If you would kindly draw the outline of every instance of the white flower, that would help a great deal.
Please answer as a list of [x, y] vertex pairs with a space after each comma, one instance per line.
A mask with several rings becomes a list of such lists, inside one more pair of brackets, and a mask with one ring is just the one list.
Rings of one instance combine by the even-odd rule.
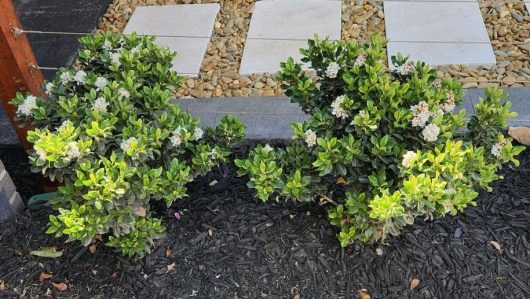
[[103, 89], [107, 84], [107, 79], [103, 77], [97, 77], [96, 81], [94, 82], [96, 83], [94, 83], [98, 90]]
[[200, 139], [203, 137], [203, 133], [204, 133], [203, 131], [200, 127], [196, 127], [194, 131], [194, 134], [195, 140], [199, 140]]
[[433, 87], [437, 88], [441, 88], [442, 86], [442, 81], [439, 79], [435, 79], [432, 84]]
[[112, 44], [109, 40], [105, 40], [104, 45], [103, 43], [103, 48], [108, 51], [112, 50], [113, 46], [112, 48]]
[[426, 101], [422, 101], [415, 105], [411, 106], [410, 108], [414, 116], [412, 120], [412, 126], [415, 127], [424, 127], [430, 116], [429, 107], [428, 103]]
[[432, 142], [436, 141], [440, 132], [440, 128], [436, 125], [434, 124], [430, 124], [426, 126], [422, 132], [423, 138], [423, 139], [427, 141]]
[[28, 116], [32, 115], [32, 110], [37, 108], [36, 97], [31, 95], [28, 95], [25, 99], [23, 103], [19, 105], [16, 113], [20, 116]]
[[69, 71], [65, 71], [67, 72], [63, 72], [60, 76], [61, 81], [63, 85], [64, 85], [68, 84], [71, 80], [72, 79], [71, 75]]
[[120, 143], [120, 147], [125, 153], [125, 151], [130, 150], [133, 142], [137, 142], [138, 141], [137, 138], [133, 137], [131, 137], [126, 140], [123, 140], [121, 144]]
[[331, 104], [332, 110], [332, 114], [334, 115], [338, 118], [346, 118], [348, 115], [346, 110], [339, 106], [343, 103], [343, 102], [345, 99], [344, 95], [337, 97]]
[[41, 149], [40, 148], [36, 148], [35, 151], [38, 157], [42, 160], [46, 160], [47, 154], [46, 156], [46, 152], [45, 152]]
[[441, 107], [445, 113], [447, 113], [452, 112], [455, 108], [456, 107], [455, 100], [455, 96], [452, 92], [448, 92], [447, 94], [446, 92], [446, 98], [445, 102], [441, 105]]
[[54, 87], [54, 84], [52, 82], [48, 82], [45, 87], [46, 91], [45, 89], [45, 93], [48, 95], [52, 95], [51, 94]]
[[364, 110], [360, 110], [358, 113], [358, 114], [360, 117], [364, 117], [366, 115], [366, 111]]
[[337, 75], [339, 70], [340, 70], [340, 66], [335, 62], [333, 62], [329, 64], [325, 72], [327, 77], [330, 78], [336, 78]]
[[77, 84], [85, 84], [86, 82], [86, 75], [87, 75], [83, 70], [79, 70], [78, 73], [77, 71], [74, 77], [74, 80], [77, 81]]
[[120, 59], [120, 54], [116, 52], [112, 52], [114, 53], [110, 53], [111, 62], [112, 64], [118, 66], [118, 68], [121, 64]]
[[502, 152], [501, 151], [503, 147], [500, 143], [497, 143], [493, 145], [491, 149], [491, 154], [496, 157], [499, 158], [502, 156]]
[[444, 191], [445, 194], [448, 195], [452, 195], [456, 193], [456, 190], [453, 188], [446, 188]]
[[119, 98], [126, 97], [124, 98], [129, 98], [130, 96], [130, 95], [128, 91], [122, 88], [120, 88], [118, 92], [119, 92]]
[[269, 144], [266, 144], [264, 148], [264, 149], [266, 152], [270, 152], [274, 150], [273, 149]]
[[364, 54], [360, 54], [357, 58], [354, 64], [356, 66], [361, 66], [365, 63], [366, 59], [366, 54], [362, 53]]
[[177, 134], [175, 134], [170, 137], [170, 142], [172, 143], [173, 147], [178, 147], [182, 142], [182, 141], [179, 135]]
[[305, 140], [306, 144], [310, 147], [314, 146], [316, 143], [317, 137], [316, 133], [313, 130], [309, 129], [305, 131]]
[[439, 116], [443, 116], [444, 114], [444, 110], [442, 109], [437, 109], [439, 110], [430, 113], [430, 115], [434, 118], [438, 117]]
[[100, 98], [97, 98], [93, 105], [93, 109], [100, 112], [105, 112], [107, 111], [107, 107], [109, 104], [106, 100], [106, 99], [102, 97], [98, 97]]
[[413, 72], [415, 68], [414, 63], [412, 60], [407, 60], [406, 62], [397, 68], [397, 72], [402, 75], [407, 75]]
[[130, 50], [131, 55], [132, 54], [135, 54], [140, 52], [140, 47], [139, 45], [135, 47]]
[[410, 168], [413, 161], [416, 157], [416, 153], [412, 151], [408, 151], [403, 157], [402, 164], [402, 166], [406, 168]]
[[80, 158], [82, 154], [81, 153], [76, 142], [71, 142], [67, 145], [66, 156], [70, 159]]

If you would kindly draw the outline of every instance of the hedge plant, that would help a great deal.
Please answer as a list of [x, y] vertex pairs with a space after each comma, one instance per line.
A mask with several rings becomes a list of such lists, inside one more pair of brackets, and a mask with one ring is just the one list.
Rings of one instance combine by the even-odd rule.
[[404, 226], [414, 223], [416, 218], [431, 219], [449, 214], [453, 215], [474, 204], [479, 189], [491, 190], [490, 183], [500, 178], [499, 170], [504, 163], [519, 164], [515, 157], [524, 148], [512, 145], [511, 139], [503, 135], [507, 118], [514, 117], [515, 113], [509, 111], [510, 103], [501, 101], [507, 97], [501, 89], [487, 88], [485, 97], [475, 107], [475, 114], [467, 121], [464, 110], [454, 110], [464, 97], [460, 83], [455, 80], [436, 78], [435, 70], [422, 62], [415, 62], [404, 56], [392, 57], [393, 70], [389, 72], [385, 65], [386, 57], [385, 41], [377, 34], [365, 44], [348, 41], [309, 40], [307, 49], [301, 49], [302, 61], [314, 71], [313, 75], [302, 70], [302, 65], [291, 58], [281, 64], [281, 70], [277, 76], [286, 94], [311, 117], [308, 121], [293, 124], [292, 142], [281, 148], [259, 145], [250, 152], [247, 158], [235, 161], [240, 175], [249, 175], [248, 187], [255, 189], [257, 197], [264, 201], [283, 198], [307, 202], [316, 201], [327, 205], [329, 221], [340, 230], [338, 237], [343, 247], [355, 241], [370, 242], [384, 242], [389, 235], [398, 235]]
[[186, 185], [198, 176], [203, 175], [221, 163], [226, 163], [232, 146], [243, 138], [244, 126], [238, 119], [228, 116], [223, 118], [217, 128], [204, 130], [199, 127], [199, 120], [169, 101], [183, 79], [171, 70], [171, 62], [176, 54], [156, 46], [152, 37], [103, 34], [83, 37], [77, 66], [61, 69], [53, 79], [45, 85], [46, 97], [18, 94], [12, 103], [18, 106], [17, 115], [21, 122], [30, 122], [35, 129], [28, 132], [28, 139], [33, 145], [29, 158], [33, 170], [62, 183], [58, 195], [51, 200], [51, 206], [58, 212], [49, 216], [50, 224], [47, 232], [58, 237], [64, 235], [70, 240], [79, 240], [87, 247], [98, 234], [108, 234], [107, 246], [114, 247], [127, 256], [148, 252], [154, 240], [163, 236], [164, 227], [160, 219], [154, 218], [151, 206], [153, 201], [163, 201], [168, 207], [176, 200], [187, 196]]

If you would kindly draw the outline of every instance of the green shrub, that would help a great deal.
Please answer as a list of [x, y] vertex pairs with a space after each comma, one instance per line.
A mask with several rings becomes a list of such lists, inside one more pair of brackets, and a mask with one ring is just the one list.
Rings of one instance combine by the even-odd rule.
[[356, 240], [367, 242], [384, 241], [388, 234], [397, 235], [405, 225], [413, 223], [416, 217], [429, 219], [459, 212], [469, 205], [474, 205], [478, 187], [490, 191], [489, 183], [500, 178], [497, 173], [503, 163], [519, 164], [514, 157], [524, 149], [513, 145], [501, 132], [506, 126], [505, 119], [516, 115], [509, 111], [509, 103], [499, 103], [506, 96], [501, 89], [487, 89], [485, 98], [475, 107], [476, 113], [469, 122], [465, 120], [465, 110], [455, 113], [454, 108], [463, 98], [462, 86], [455, 80], [437, 79], [434, 70], [421, 62], [414, 63], [406, 57], [399, 56], [392, 59], [395, 70], [389, 74], [384, 64], [386, 57], [385, 42], [377, 34], [367, 44], [359, 45], [354, 41], [330, 42], [326, 40], [309, 40], [309, 48], [301, 50], [303, 62], [309, 64], [316, 73], [311, 78], [293, 58], [284, 63], [277, 77], [289, 97], [311, 116], [310, 120], [292, 125], [294, 135], [290, 144], [284, 148], [273, 149], [269, 146], [258, 146], [251, 151], [247, 159], [236, 160], [240, 175], [249, 175], [248, 186], [256, 190], [257, 197], [264, 201], [280, 197], [302, 201], [317, 201], [329, 205], [328, 214], [331, 223], [340, 229], [339, 239], [343, 247]]
[[115, 247], [124, 254], [129, 256], [149, 252], [150, 245], [165, 232], [161, 220], [153, 217], [150, 207], [152, 200], [164, 200], [168, 207], [176, 200], [186, 196], [186, 184], [221, 163], [226, 163], [230, 147], [243, 138], [244, 127], [241, 121], [230, 116], [223, 118], [217, 128], [204, 131], [199, 127], [199, 120], [170, 103], [172, 91], [178, 87], [182, 78], [170, 69], [174, 54], [153, 44], [155, 38], [107, 34], [83, 37], [78, 66], [61, 70], [52, 81], [46, 84], [47, 99], [19, 94], [12, 102], [18, 106], [17, 114], [21, 122], [30, 121], [35, 129], [27, 134], [34, 147], [29, 153], [33, 170], [62, 183], [58, 196], [51, 201], [52, 207], [58, 211], [57, 215], [51, 215], [48, 233], [68, 236], [69, 240], [80, 240], [85, 246], [91, 243], [96, 235], [109, 233], [108, 246]]

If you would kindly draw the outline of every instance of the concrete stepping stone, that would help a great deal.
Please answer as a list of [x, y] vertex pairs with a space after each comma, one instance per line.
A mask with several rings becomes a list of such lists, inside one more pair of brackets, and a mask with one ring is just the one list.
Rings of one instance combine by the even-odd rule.
[[220, 8], [219, 4], [215, 3], [209, 4], [191, 4], [138, 7], [133, 14], [124, 31], [127, 35], [135, 31], [139, 34], [156, 36], [157, 42], [160, 46], [167, 47], [171, 50], [177, 52], [177, 56], [174, 60], [172, 69], [176, 71], [178, 74], [193, 77], [198, 76], [207, 47], [211, 37], [215, 20]]
[[450, 1], [444, 0], [427, 2], [399, 1], [384, 1], [386, 35], [389, 42], [387, 46], [389, 65], [391, 65], [390, 58], [399, 52], [405, 55], [410, 55], [411, 59], [424, 61], [432, 65], [442, 65], [461, 64], [490, 67], [496, 64], [495, 57], [478, 4], [475, 0], [465, 1]]
[[249, 29], [240, 68], [240, 74], [244, 75], [264, 73], [276, 73], [280, 68], [280, 63], [290, 57], [300, 59], [299, 49], [307, 47], [307, 39], [314, 38], [315, 33], [321, 38], [340, 39], [341, 33], [341, 2], [326, 0], [271, 0], [256, 2]]

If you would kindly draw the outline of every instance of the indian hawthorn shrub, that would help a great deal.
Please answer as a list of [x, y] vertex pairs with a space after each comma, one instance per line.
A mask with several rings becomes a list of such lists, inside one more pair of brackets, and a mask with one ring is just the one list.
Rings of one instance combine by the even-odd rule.
[[464, 109], [456, 113], [455, 107], [464, 97], [458, 81], [437, 78], [434, 69], [421, 62], [414, 62], [403, 56], [392, 57], [394, 71], [389, 72], [385, 66], [386, 56], [384, 39], [377, 35], [361, 46], [354, 41], [309, 40], [309, 48], [301, 50], [303, 63], [308, 64], [316, 73], [311, 76], [302, 70], [302, 65], [289, 58], [277, 76], [288, 96], [312, 117], [308, 121], [291, 125], [294, 132], [291, 143], [284, 148], [273, 148], [267, 145], [254, 148], [246, 159], [236, 160], [240, 175], [249, 175], [248, 187], [255, 189], [257, 197], [264, 201], [281, 197], [302, 201], [317, 201], [328, 206], [329, 221], [340, 230], [338, 237], [343, 247], [357, 240], [364, 242], [383, 242], [388, 235], [398, 235], [404, 226], [412, 224], [416, 218], [431, 219], [449, 214], [454, 215], [475, 202], [479, 188], [491, 190], [490, 183], [500, 178], [498, 171], [504, 163], [519, 164], [515, 158], [524, 148], [512, 145], [511, 140], [501, 133], [506, 127], [506, 119], [516, 115], [509, 111], [510, 102], [500, 103], [507, 96], [501, 89], [487, 89], [486, 96], [475, 108], [476, 113], [466, 122]]
[[98, 234], [109, 234], [107, 245], [115, 248], [128, 256], [148, 252], [153, 241], [163, 235], [164, 229], [160, 219], [153, 217], [150, 207], [152, 201], [164, 201], [169, 207], [175, 200], [186, 197], [186, 184], [220, 164], [226, 163], [232, 146], [243, 138], [244, 126], [239, 120], [230, 116], [223, 118], [217, 128], [202, 130], [197, 119], [170, 102], [173, 90], [179, 86], [182, 78], [170, 69], [174, 53], [156, 46], [152, 37], [146, 37], [104, 34], [81, 38], [82, 45], [77, 66], [61, 70], [45, 87], [46, 98], [20, 94], [11, 102], [18, 106], [17, 115], [21, 122], [30, 122], [35, 129], [28, 133], [28, 140], [34, 145], [29, 157], [33, 170], [62, 183], [57, 196], [50, 201], [57, 213], [50, 216], [50, 226], [47, 232], [59, 236], [66, 235], [69, 240], [79, 240], [87, 247]]

